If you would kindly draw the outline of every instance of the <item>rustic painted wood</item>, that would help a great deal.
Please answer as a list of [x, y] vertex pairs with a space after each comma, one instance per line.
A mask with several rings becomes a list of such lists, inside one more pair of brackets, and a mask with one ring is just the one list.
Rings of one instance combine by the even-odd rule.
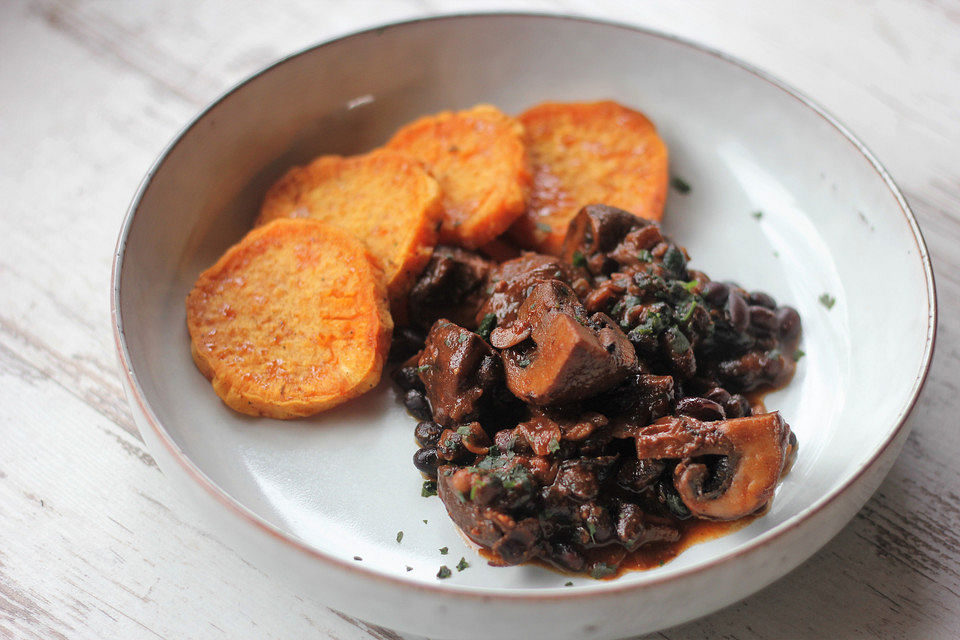
[[763, 0], [656, 2], [500, 2], [428, 0], [379, 3], [146, 0], [125, 3], [70, 0], [10, 0], [0, 3], [0, 501], [0, 638], [334, 638], [345, 640], [401, 637], [326, 609], [257, 570], [208, 532], [201, 518], [172, 491], [138, 438], [120, 388], [110, 331], [108, 289], [111, 254], [127, 203], [151, 160], [193, 113], [233, 83], [272, 60], [313, 42], [385, 21], [453, 11], [518, 9], [562, 11], [646, 25], [701, 41], [753, 62], [813, 97], [849, 125], [885, 163], [904, 190], [921, 223], [933, 256], [941, 305], [939, 343], [930, 378], [912, 418], [913, 432], [893, 471], [870, 502], [834, 540], [795, 572], [754, 596], [702, 620], [654, 635], [665, 640], [805, 638], [960, 638], [960, 279], [960, 5], [955, 0], [770, 2]]

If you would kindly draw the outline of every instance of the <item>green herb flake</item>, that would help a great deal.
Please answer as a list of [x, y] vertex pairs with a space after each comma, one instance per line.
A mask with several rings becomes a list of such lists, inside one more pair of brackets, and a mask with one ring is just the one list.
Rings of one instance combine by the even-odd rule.
[[800, 360], [804, 355], [805, 357], [805, 353], [803, 350], [797, 349], [793, 354], [793, 359], [795, 362]]
[[458, 336], [458, 340], [460, 344], [462, 344], [469, 340], [471, 334], [467, 333], [462, 333]]
[[477, 332], [480, 336], [486, 340], [489, 339], [490, 334], [497, 324], [497, 316], [493, 313], [487, 313], [478, 325]]
[[572, 265], [575, 267], [586, 267], [587, 261], [585, 257], [581, 251], [577, 250], [573, 252], [572, 261]]
[[397, 532], [396, 537], [396, 542], [399, 543], [401, 542], [404, 536], [404, 532], [401, 530]]
[[517, 362], [517, 365], [522, 368], [524, 368], [528, 367], [531, 363], [530, 359], [524, 358]]
[[413, 567], [409, 566], [406, 566], [406, 571], [409, 572], [413, 570]]
[[459, 572], [464, 570], [470, 566], [469, 562], [466, 561], [464, 557], [461, 557], [461, 558], [457, 565], [456, 564], [456, 568]]
[[587, 520], [586, 524], [591, 540], [591, 541], [595, 541], [596, 527], [592, 522], [588, 521]]
[[445, 547], [440, 548], [439, 551], [441, 555], [447, 555], [449, 551], [449, 548], [445, 546]]
[[432, 368], [432, 365], [426, 364], [424, 365], [420, 365], [418, 368], [418, 372], [422, 374], [428, 371]]
[[669, 345], [672, 351], [677, 354], [681, 354], [690, 349], [691, 345], [687, 337], [675, 326], [668, 329], [667, 334], [669, 338]]
[[356, 561], [362, 561], [362, 557], [358, 556], [353, 556], [353, 559]]
[[440, 568], [436, 576], [439, 579], [446, 579], [451, 577], [452, 573], [450, 569], [444, 565], [440, 567]]
[[645, 249], [640, 251], [637, 255], [638, 260], [642, 262], [646, 262], [648, 263], [653, 261], [653, 257], [652, 253], [648, 250]]
[[573, 582], [569, 581], [564, 584], [565, 587], [569, 587], [573, 586]]
[[682, 178], [675, 175], [671, 180], [671, 184], [675, 190], [682, 194], [686, 194], [690, 192], [692, 188], [689, 183]]
[[550, 233], [552, 232], [552, 228], [548, 225], [544, 223], [540, 222], [537, 222], [535, 226], [539, 230], [544, 233]]
[[759, 220], [758, 221], [762, 219], [764, 215], [763, 211], [759, 210], [752, 212], [751, 216], [757, 220]]
[[684, 272], [686, 265], [686, 259], [681, 251], [675, 245], [671, 245], [664, 254], [663, 257], [663, 265], [672, 272], [676, 274], [681, 274]]
[[472, 436], [472, 431], [470, 427], [466, 425], [464, 425], [457, 428], [457, 434], [464, 436]]
[[550, 453], [554, 453], [558, 451], [560, 447], [558, 439], [554, 435], [550, 440], [548, 444], [548, 449]]
[[432, 481], [428, 480], [423, 482], [421, 493], [421, 497], [428, 497], [437, 495], [437, 485], [436, 481]]
[[611, 575], [616, 572], [616, 567], [603, 562], [599, 562], [591, 567], [590, 576], [596, 579], [600, 579]]
[[423, 519], [422, 521], [424, 524], [428, 524], [428, 520], [427, 519]]
[[683, 286], [687, 291], [692, 293], [699, 284], [699, 280], [691, 280], [691, 281], [683, 283], [682, 287]]
[[836, 299], [828, 293], [824, 292], [819, 298], [819, 302], [828, 310], [832, 309], [836, 302]]

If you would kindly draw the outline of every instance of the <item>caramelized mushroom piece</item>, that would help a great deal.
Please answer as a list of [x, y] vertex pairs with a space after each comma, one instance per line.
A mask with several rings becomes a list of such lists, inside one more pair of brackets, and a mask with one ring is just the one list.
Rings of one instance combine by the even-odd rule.
[[504, 262], [489, 273], [488, 296], [476, 314], [476, 321], [478, 325], [483, 319], [492, 314], [496, 325], [502, 326], [515, 320], [517, 311], [535, 285], [541, 282], [554, 279], [569, 282], [569, 269], [555, 257], [536, 253], [526, 253], [522, 256]]
[[649, 221], [640, 218], [622, 209], [602, 204], [593, 204], [583, 207], [569, 225], [560, 256], [569, 263], [575, 263], [574, 255], [577, 251], [587, 260], [596, 255], [611, 252], [633, 230], [652, 225]]
[[408, 308], [411, 324], [426, 331], [438, 318], [448, 318], [461, 325], [472, 329], [476, 327], [475, 317], [486, 296], [485, 287], [491, 266], [490, 262], [479, 254], [456, 247], [439, 246], [434, 249], [432, 257], [410, 292], [408, 300]]
[[436, 322], [431, 329], [418, 362], [419, 377], [423, 383], [435, 422], [448, 427], [475, 420], [479, 412], [481, 399], [502, 379], [502, 371], [499, 359], [487, 343], [476, 334], [448, 321], [440, 319]]
[[528, 560], [536, 554], [543, 539], [537, 517], [515, 518], [511, 513], [534, 498], [534, 483], [528, 470], [516, 461], [508, 461], [504, 464], [483, 464], [471, 467], [441, 466], [438, 472], [438, 493], [454, 523], [474, 542], [489, 548], [507, 564], [517, 564]]
[[560, 404], [591, 397], [616, 385], [637, 365], [636, 353], [625, 335], [607, 315], [598, 312], [588, 319], [585, 310], [570, 287], [557, 279], [537, 284], [517, 311], [516, 320], [506, 326], [499, 327], [490, 334], [491, 344], [501, 349], [508, 389], [519, 398], [534, 405]]
[[[695, 517], [716, 520], [734, 520], [756, 512], [772, 498], [776, 485], [795, 449], [790, 429], [776, 411], [749, 417], [710, 422], [704, 422], [685, 416], [663, 418], [635, 433], [638, 459], [651, 458], [680, 458], [673, 475], [674, 484], [684, 503]], [[722, 456], [711, 473], [701, 456]]]

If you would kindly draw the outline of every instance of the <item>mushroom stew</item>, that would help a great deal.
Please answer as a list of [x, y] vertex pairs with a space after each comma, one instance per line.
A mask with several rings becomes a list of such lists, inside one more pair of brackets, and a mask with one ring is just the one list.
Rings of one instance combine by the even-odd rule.
[[408, 325], [395, 332], [392, 357], [403, 362], [392, 374], [408, 410], [416, 418], [414, 466], [437, 483], [438, 492], [455, 524], [497, 564], [538, 561], [564, 571], [606, 577], [631, 564], [630, 557], [651, 548], [668, 558], [693, 522], [741, 520], [764, 510], [797, 451], [797, 440], [778, 412], [765, 412], [757, 394], [787, 384], [794, 373], [801, 331], [799, 314], [763, 292], [745, 290], [735, 283], [711, 281], [703, 272], [689, 269], [687, 251], [663, 235], [658, 225], [607, 205], [585, 206], [571, 224], [559, 257], [527, 252], [499, 263], [460, 248], [439, 247], [409, 295]]

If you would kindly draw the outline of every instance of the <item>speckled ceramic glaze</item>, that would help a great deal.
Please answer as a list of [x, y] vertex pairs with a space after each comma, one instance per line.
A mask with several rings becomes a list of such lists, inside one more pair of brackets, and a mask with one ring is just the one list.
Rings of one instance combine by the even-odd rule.
[[[151, 169], [131, 207], [118, 244], [113, 295], [117, 343], [128, 395], [141, 433], [170, 481], [198, 502], [201, 517], [250, 561], [329, 606], [381, 625], [436, 638], [612, 638], [648, 632], [708, 613], [751, 593], [790, 571], [838, 532], [876, 488], [906, 438], [904, 423], [923, 382], [933, 348], [935, 301], [930, 261], [913, 217], [890, 178], [857, 140], [818, 107], [761, 73], [718, 53], [663, 35], [610, 24], [546, 16], [491, 15], [440, 18], [390, 26], [333, 41], [285, 59], [230, 91], [189, 125]], [[770, 293], [799, 310], [804, 322], [803, 357], [791, 386], [766, 398], [769, 408], [779, 409], [800, 438], [799, 458], [766, 514], [732, 535], [693, 547], [665, 566], [603, 582], [563, 576], [538, 567], [492, 568], [462, 540], [438, 499], [420, 497], [421, 478], [412, 465], [414, 420], [401, 409], [387, 383], [352, 403], [310, 419], [284, 422], [242, 416], [224, 407], [191, 361], [183, 301], [197, 275], [250, 228], [266, 188], [289, 167], [324, 153], [358, 153], [380, 145], [397, 126], [426, 113], [490, 102], [513, 114], [544, 100], [588, 100], [611, 98], [648, 113], [670, 148], [672, 173], [692, 185], [692, 192], [669, 194], [665, 223], [668, 232], [691, 252], [693, 267]], [[442, 582], [435, 577], [440, 565], [454, 566], [463, 556], [472, 566]], [[836, 300], [830, 309], [819, 300], [824, 293]]]

